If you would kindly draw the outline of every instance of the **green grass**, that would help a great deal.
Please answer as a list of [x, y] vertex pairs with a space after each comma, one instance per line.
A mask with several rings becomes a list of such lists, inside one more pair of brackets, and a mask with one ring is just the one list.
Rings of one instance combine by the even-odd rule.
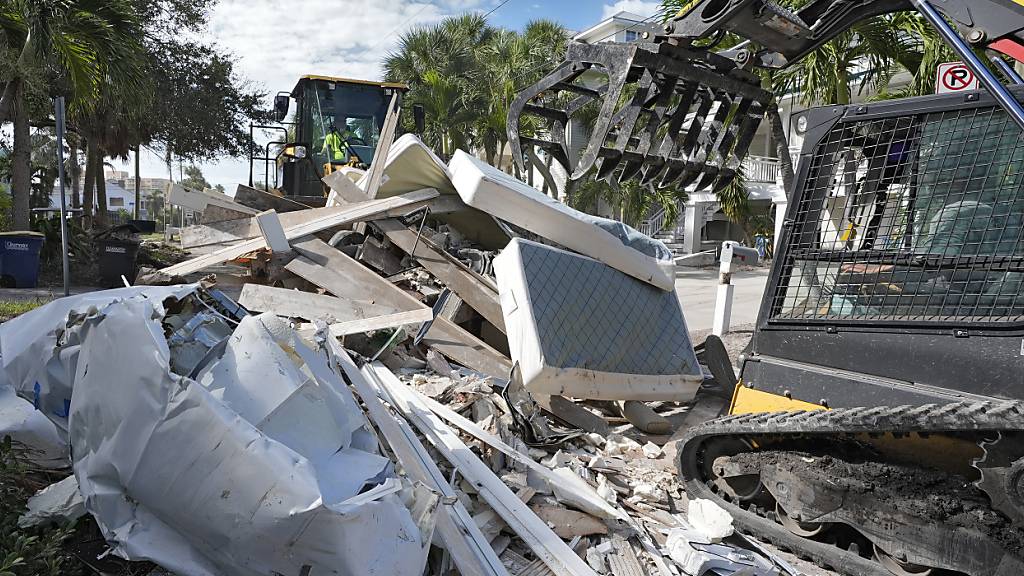
[[0, 322], [6, 321], [32, 310], [48, 302], [44, 300], [33, 299], [31, 300], [0, 300]]
[[139, 236], [140, 240], [147, 241], [151, 241], [160, 242], [164, 241], [164, 232], [156, 232], [149, 234], [142, 234]]

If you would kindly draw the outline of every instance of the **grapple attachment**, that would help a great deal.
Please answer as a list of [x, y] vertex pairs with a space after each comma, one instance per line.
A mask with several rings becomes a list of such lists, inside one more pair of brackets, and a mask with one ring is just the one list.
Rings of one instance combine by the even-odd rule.
[[[565, 61], [547, 76], [520, 94], [510, 107], [507, 129], [512, 150], [541, 147], [563, 166], [577, 180], [596, 168], [598, 179], [638, 180], [645, 184], [717, 190], [731, 182], [772, 99], [772, 94], [760, 87], [759, 77], [738, 68], [734, 60], [706, 51], [664, 43], [570, 43]], [[567, 138], [567, 134], [589, 133], [589, 141], [581, 152]], [[514, 155], [523, 169], [523, 154]]]

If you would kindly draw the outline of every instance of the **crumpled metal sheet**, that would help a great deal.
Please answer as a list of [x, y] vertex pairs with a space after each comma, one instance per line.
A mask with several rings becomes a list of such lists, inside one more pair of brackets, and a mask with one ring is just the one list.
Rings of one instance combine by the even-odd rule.
[[[175, 573], [193, 576], [301, 574], [382, 575], [420, 575], [432, 535], [432, 514], [410, 513], [410, 507], [422, 511], [423, 496], [396, 476], [390, 461], [381, 455], [364, 416], [345, 385], [322, 356], [299, 339], [285, 322], [273, 315], [245, 316], [224, 341], [215, 344], [216, 322], [208, 318], [191, 325], [205, 329], [181, 331], [182, 323], [205, 314], [200, 306], [166, 320], [161, 298], [143, 292], [78, 316], [51, 346], [47, 373], [56, 374], [38, 394], [40, 406], [54, 406], [53, 394], [72, 397], [66, 420], [73, 457], [73, 467], [87, 510], [94, 516], [115, 554], [131, 560], [150, 560]], [[169, 344], [167, 335], [202, 345], [205, 355], [189, 349], [192, 378], [170, 368], [178, 351]], [[197, 288], [178, 287], [183, 298]]]

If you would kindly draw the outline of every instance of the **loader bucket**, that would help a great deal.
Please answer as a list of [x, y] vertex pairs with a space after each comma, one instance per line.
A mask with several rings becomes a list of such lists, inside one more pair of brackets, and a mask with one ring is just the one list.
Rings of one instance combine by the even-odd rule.
[[[637, 178], [641, 183], [681, 187], [691, 190], [718, 190], [730, 183], [744, 157], [773, 94], [761, 88], [758, 77], [738, 68], [733, 60], [710, 52], [663, 43], [570, 43], [565, 61], [547, 76], [518, 95], [510, 108], [507, 127], [511, 149], [524, 151], [530, 147], [539, 147], [561, 164], [575, 181], [596, 168], [596, 179], [624, 181]], [[589, 140], [585, 147], [571, 146], [567, 134], [589, 132]], [[523, 154], [515, 154], [517, 163], [524, 169]]]

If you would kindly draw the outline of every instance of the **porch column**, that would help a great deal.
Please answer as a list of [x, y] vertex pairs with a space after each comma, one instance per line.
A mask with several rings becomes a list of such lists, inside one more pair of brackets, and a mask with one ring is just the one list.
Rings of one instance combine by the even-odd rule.
[[693, 254], [701, 251], [701, 233], [704, 222], [704, 210], [707, 202], [688, 201], [684, 205], [684, 213], [682, 218], [683, 230], [683, 241], [684, 249], [687, 254]]

